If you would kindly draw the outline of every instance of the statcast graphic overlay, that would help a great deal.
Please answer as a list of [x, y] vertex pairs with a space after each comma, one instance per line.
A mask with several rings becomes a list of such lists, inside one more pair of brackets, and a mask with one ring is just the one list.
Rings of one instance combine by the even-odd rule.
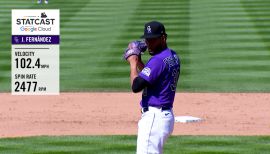
[[59, 95], [59, 56], [60, 34], [60, 27], [59, 10], [12, 10], [12, 56], [11, 61], [12, 65], [11, 84], [11, 90], [13, 95]]

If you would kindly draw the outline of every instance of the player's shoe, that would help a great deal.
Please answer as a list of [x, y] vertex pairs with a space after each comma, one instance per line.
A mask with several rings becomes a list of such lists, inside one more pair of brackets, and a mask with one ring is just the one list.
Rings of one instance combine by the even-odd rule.
[[48, 4], [49, 3], [48, 0], [45, 0], [45, 4]]
[[37, 3], [40, 4], [42, 3], [42, 0], [38, 0]]

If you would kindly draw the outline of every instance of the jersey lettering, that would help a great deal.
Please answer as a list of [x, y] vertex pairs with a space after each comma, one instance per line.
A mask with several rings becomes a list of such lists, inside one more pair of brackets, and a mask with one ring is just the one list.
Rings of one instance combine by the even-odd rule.
[[172, 76], [173, 80], [170, 86], [171, 87], [171, 91], [176, 91], [178, 78], [179, 78], [180, 72], [179, 68], [175, 69], [173, 69], [172, 74]]

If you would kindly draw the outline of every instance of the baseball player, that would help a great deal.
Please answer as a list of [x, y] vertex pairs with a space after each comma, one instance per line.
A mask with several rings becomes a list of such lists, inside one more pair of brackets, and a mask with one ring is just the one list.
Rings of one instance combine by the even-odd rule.
[[137, 150], [137, 154], [163, 154], [163, 147], [166, 140], [173, 131], [174, 123], [173, 104], [178, 80], [180, 73], [180, 60], [175, 51], [167, 47], [167, 36], [164, 25], [161, 23], [156, 21], [152, 21], [145, 24], [144, 35], [140, 38], [144, 38], [146, 45], [151, 56], [152, 56], [146, 64], [145, 66], [141, 59], [141, 53], [147, 49], [143, 47], [144, 42], [138, 41], [131, 42], [125, 52], [124, 57], [130, 64], [130, 79], [132, 90], [135, 93], [143, 90], [142, 99], [140, 103], [141, 107], [142, 115], [138, 125]]
[[[42, 4], [42, 0], [38, 0], [37, 2], [38, 4]], [[49, 3], [48, 0], [44, 0], [44, 3], [47, 4]]]

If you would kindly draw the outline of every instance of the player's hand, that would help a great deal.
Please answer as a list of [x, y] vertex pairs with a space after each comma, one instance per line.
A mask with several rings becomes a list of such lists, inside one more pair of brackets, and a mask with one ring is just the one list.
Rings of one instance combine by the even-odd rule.
[[126, 61], [130, 56], [134, 55], [141, 56], [141, 54], [142, 54], [146, 51], [147, 47], [145, 42], [141, 41], [132, 41], [134, 42], [130, 42], [127, 49], [126, 49], [124, 53], [123, 57]]

